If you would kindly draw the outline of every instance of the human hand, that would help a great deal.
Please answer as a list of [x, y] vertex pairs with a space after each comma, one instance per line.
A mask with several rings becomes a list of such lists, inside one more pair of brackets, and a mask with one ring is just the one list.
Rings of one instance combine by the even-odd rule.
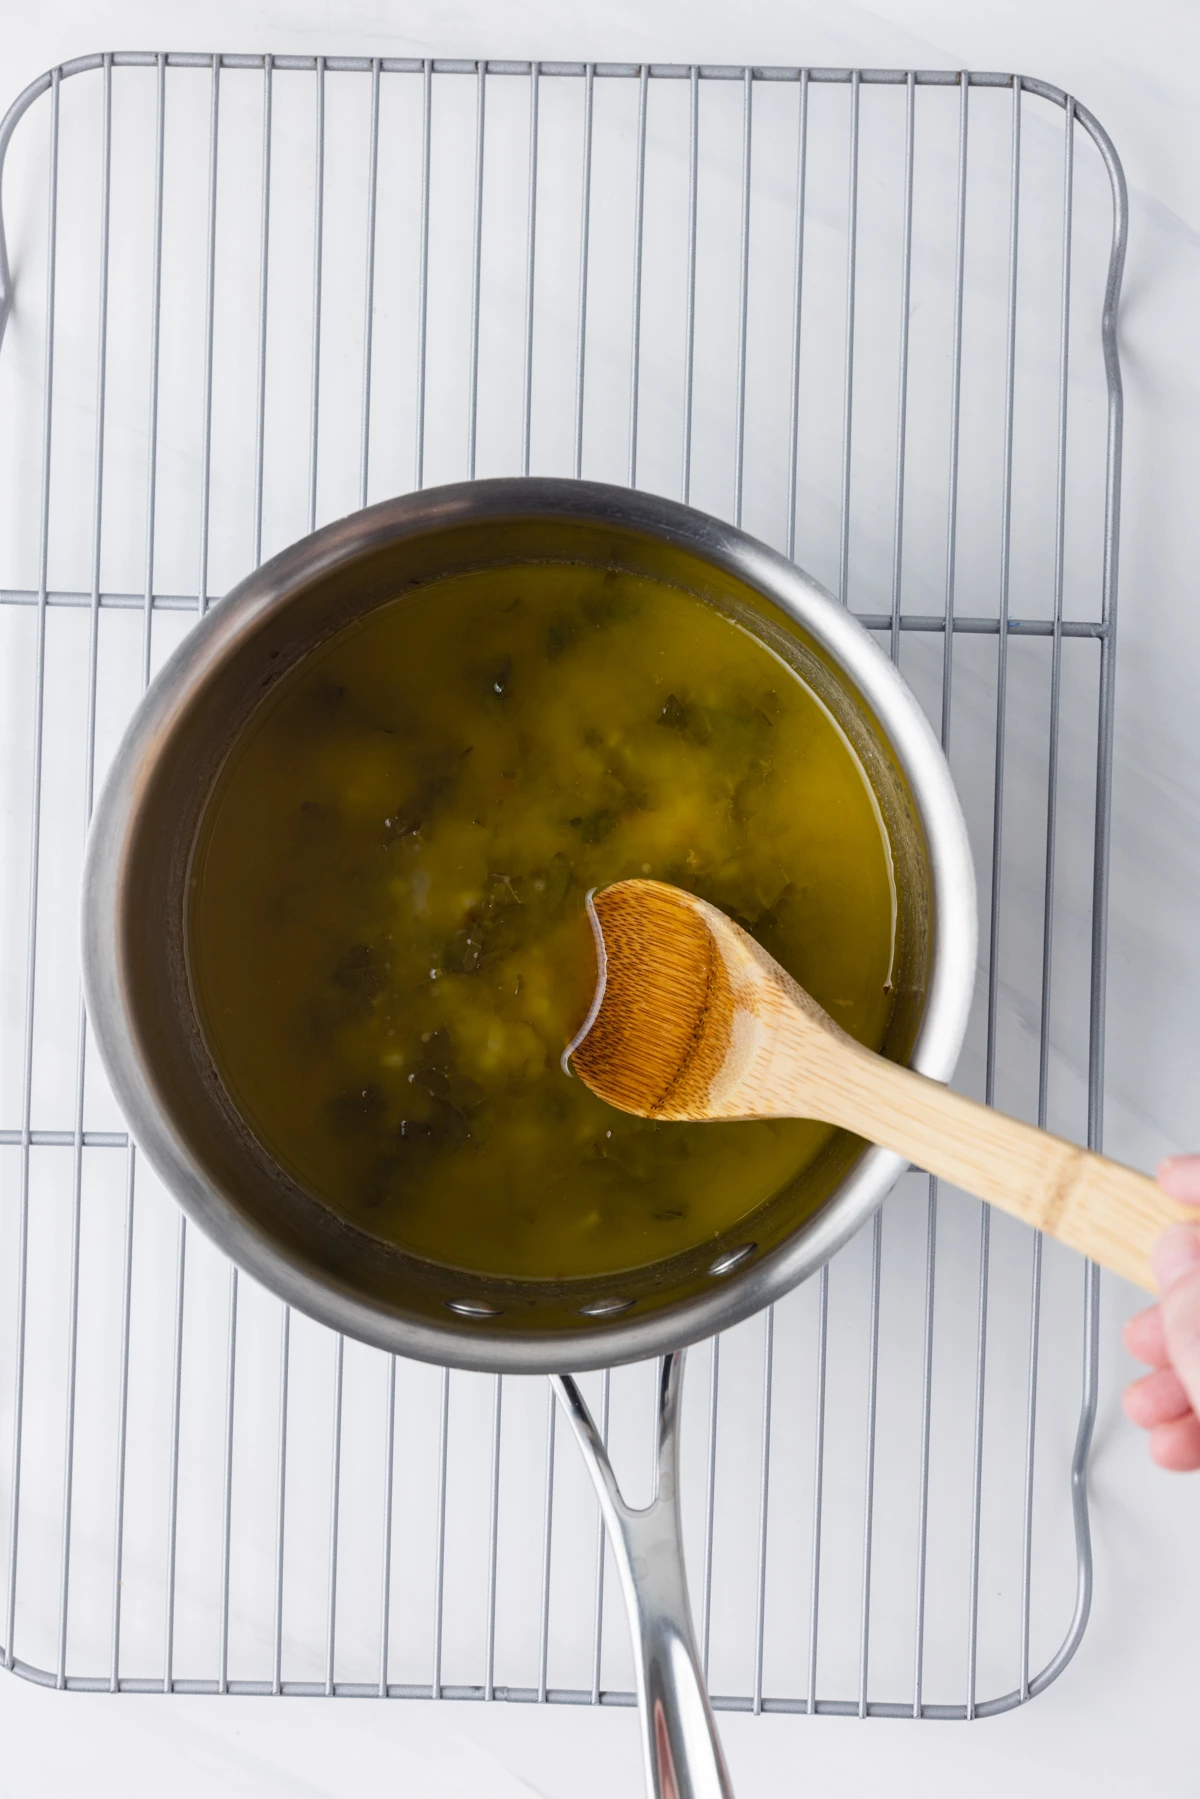
[[[1153, 1266], [1160, 1293], [1159, 1302], [1130, 1319], [1124, 1327], [1124, 1340], [1128, 1351], [1153, 1370], [1125, 1388], [1123, 1406], [1132, 1423], [1150, 1431], [1150, 1455], [1163, 1468], [1182, 1472], [1200, 1469], [1200, 1218], [1196, 1224], [1176, 1224], [1163, 1233], [1154, 1249]], [[1183, 1203], [1200, 1207], [1200, 1154], [1171, 1157], [1157, 1169], [1158, 1183], [1169, 1196]]]

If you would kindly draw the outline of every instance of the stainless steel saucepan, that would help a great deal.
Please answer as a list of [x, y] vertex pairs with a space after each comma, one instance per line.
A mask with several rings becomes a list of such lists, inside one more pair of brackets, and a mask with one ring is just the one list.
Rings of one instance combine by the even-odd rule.
[[[150, 688], [123, 739], [92, 822], [83, 886], [83, 945], [86, 1000], [99, 1047], [136, 1141], [189, 1214], [242, 1267], [285, 1300], [335, 1329], [396, 1353], [478, 1370], [550, 1373], [592, 1474], [620, 1570], [635, 1649], [649, 1791], [659, 1799], [707, 1799], [730, 1791], [694, 1644], [681, 1551], [677, 1482], [682, 1347], [737, 1322], [780, 1296], [824, 1263], [879, 1205], [902, 1169], [897, 1156], [838, 1137], [812, 1168], [719, 1240], [619, 1278], [510, 1282], [442, 1266], [385, 1246], [336, 1218], [274, 1162], [237, 1115], [211, 1063], [193, 1006], [185, 967], [184, 916], [190, 858], [203, 805], [225, 756], [268, 689], [317, 644], [374, 608], [454, 572], [535, 561], [622, 569], [672, 583], [725, 612], [795, 667], [847, 731], [875, 790], [891, 843], [898, 902], [896, 1005], [884, 1052], [939, 1080], [951, 1075], [965, 1030], [975, 966], [975, 888], [965, 828], [945, 759], [915, 699], [867, 633], [805, 573], [743, 533], [691, 509], [639, 492], [570, 480], [524, 479], [459, 484], [387, 502], [327, 526], [265, 564], [200, 621]], [[661, 1355], [656, 1499], [643, 1511], [624, 1504], [595, 1426], [569, 1372]]]

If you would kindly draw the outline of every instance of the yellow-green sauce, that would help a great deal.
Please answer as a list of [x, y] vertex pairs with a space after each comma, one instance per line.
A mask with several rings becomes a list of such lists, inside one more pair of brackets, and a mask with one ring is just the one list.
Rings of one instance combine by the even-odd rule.
[[486, 1274], [548, 1278], [620, 1272], [691, 1248], [724, 1231], [768, 1199], [818, 1155], [831, 1133], [805, 1120], [692, 1125], [650, 1123], [613, 1111], [560, 1068], [560, 1056], [590, 1001], [596, 970], [583, 899], [592, 886], [646, 874], [698, 892], [742, 922], [855, 1038], [877, 1048], [889, 1021], [896, 910], [890, 852], [878, 806], [854, 749], [826, 708], [788, 665], [717, 610], [687, 593], [621, 572], [538, 564], [453, 577], [376, 611], [305, 659], [267, 698], [232, 751], [205, 814], [193, 866], [188, 938], [189, 971], [207, 1043], [231, 1099], [266, 1149], [324, 1204], [362, 1230], [429, 1259]]

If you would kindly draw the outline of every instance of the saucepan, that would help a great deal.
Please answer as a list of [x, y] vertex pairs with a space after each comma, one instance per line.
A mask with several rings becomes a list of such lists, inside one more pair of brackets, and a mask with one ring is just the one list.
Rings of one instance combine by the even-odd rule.
[[[659, 1799], [701, 1799], [730, 1789], [696, 1653], [682, 1560], [678, 1500], [678, 1427], [684, 1346], [743, 1320], [818, 1269], [879, 1205], [902, 1169], [899, 1157], [840, 1135], [805, 1173], [718, 1240], [621, 1277], [515, 1282], [447, 1267], [385, 1246], [332, 1215], [261, 1147], [226, 1095], [206, 1047], [186, 977], [185, 916], [189, 863], [202, 810], [225, 757], [268, 690], [299, 660], [341, 627], [401, 595], [458, 572], [537, 561], [622, 570], [674, 584], [727, 614], [797, 669], [845, 730], [873, 787], [890, 841], [897, 897], [896, 1000], [883, 1052], [939, 1081], [951, 1077], [966, 1026], [975, 965], [975, 889], [967, 834], [945, 758], [916, 700], [867, 632], [803, 571], [736, 528], [657, 496], [577, 480], [529, 479], [463, 483], [393, 500], [332, 523], [264, 564], [198, 623], [149, 689], [120, 746], [92, 822], [83, 887], [83, 951], [86, 1000], [100, 1051], [135, 1140], [188, 1213], [240, 1266], [285, 1300], [335, 1329], [395, 1353], [475, 1370], [550, 1374], [591, 1471], [620, 1572], [634, 1645], [649, 1791]], [[573, 1373], [659, 1355], [657, 1495], [642, 1511], [625, 1504]]]

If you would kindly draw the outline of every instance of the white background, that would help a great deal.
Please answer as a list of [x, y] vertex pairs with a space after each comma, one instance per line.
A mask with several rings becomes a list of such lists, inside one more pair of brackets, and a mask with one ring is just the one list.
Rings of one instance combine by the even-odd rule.
[[[1074, 91], [1108, 127], [1124, 162], [1131, 189], [1131, 234], [1120, 337], [1127, 397], [1109, 1016], [1109, 1148], [1142, 1165], [1200, 1136], [1191, 1105], [1200, 1055], [1193, 1028], [1200, 988], [1188, 903], [1200, 865], [1200, 717], [1192, 697], [1200, 653], [1195, 587], [1200, 531], [1193, 490], [1200, 461], [1200, 186], [1200, 13], [1180, 0], [1130, 6], [1081, 0], [1007, 0], [1005, 6], [898, 0], [864, 9], [836, 0], [745, 0], [735, 9], [700, 0], [614, 0], [594, 10], [563, 0], [373, 0], [198, 0], [187, 8], [140, 0], [60, 0], [36, 12], [3, 0], [4, 101], [51, 62], [93, 49], [160, 48], [772, 62], [1017, 69]], [[1196, 1483], [1155, 1474], [1118, 1410], [1119, 1385], [1127, 1375], [1116, 1332], [1129, 1298], [1112, 1289], [1105, 1300], [1102, 1403], [1091, 1477], [1098, 1580], [1095, 1613], [1079, 1657], [1063, 1680], [1027, 1710], [971, 1727], [789, 1718], [724, 1717], [721, 1728], [740, 1795], [827, 1789], [834, 1794], [995, 1792], [1187, 1795], [1196, 1791], [1195, 1646], [1200, 1594]], [[324, 1795], [389, 1793], [587, 1796], [639, 1792], [636, 1722], [630, 1712], [416, 1704], [60, 1698], [10, 1679], [0, 1682], [0, 1793], [60, 1795], [81, 1791]]]

